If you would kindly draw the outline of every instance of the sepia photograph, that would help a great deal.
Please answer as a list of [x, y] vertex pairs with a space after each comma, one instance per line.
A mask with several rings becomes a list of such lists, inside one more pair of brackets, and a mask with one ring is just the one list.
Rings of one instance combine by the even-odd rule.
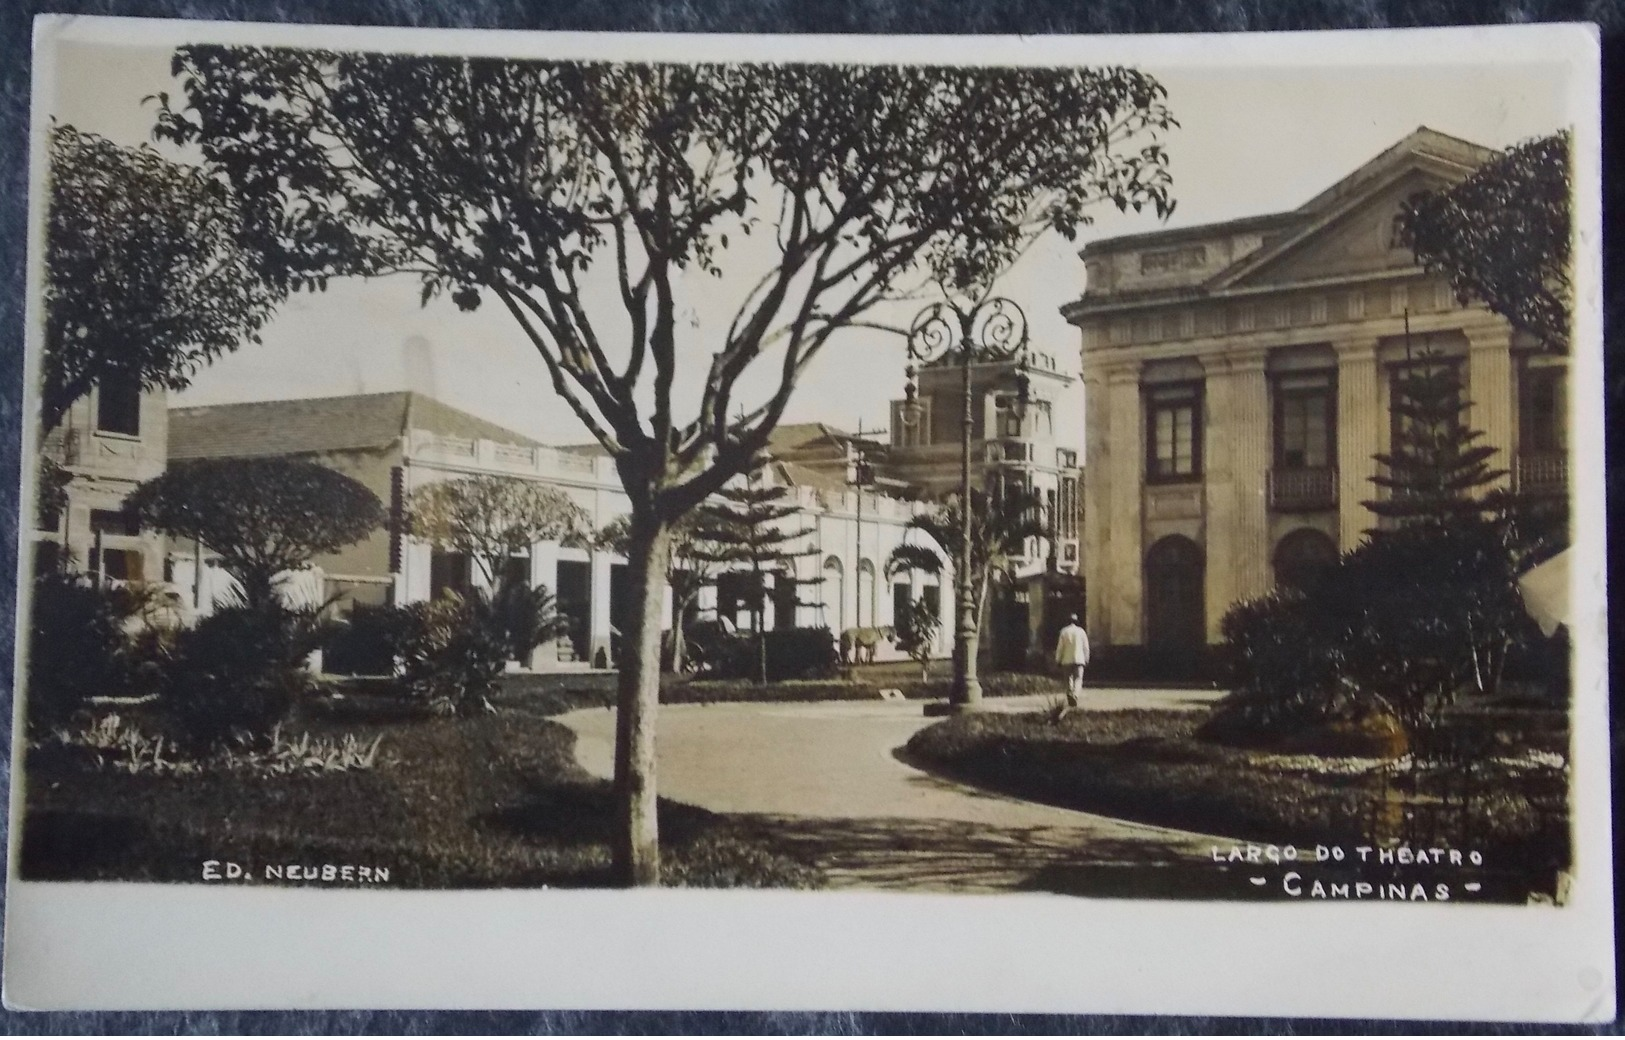
[[345, 33], [337, 29], [46, 19], [36, 40], [29, 356], [22, 499], [7, 965], [61, 1000], [100, 1004], [95, 982], [41, 981], [11, 919], [26, 892], [164, 904], [243, 897], [264, 914], [458, 889], [549, 898], [583, 890], [792, 894], [808, 915], [846, 895], [939, 896], [945, 913], [1094, 915], [1207, 906], [1304, 929], [1324, 911], [1381, 921], [1394, 939], [1424, 926], [1580, 929], [1607, 961], [1527, 998], [1572, 1018], [1612, 1011], [1607, 824], [1580, 837], [1608, 796], [1601, 508], [1600, 324], [1596, 317], [1596, 40], [1583, 29], [1493, 31], [1387, 50], [1353, 38], [1256, 41], [1253, 60], [1148, 42], [1028, 50], [871, 39], [866, 50], [514, 34]]

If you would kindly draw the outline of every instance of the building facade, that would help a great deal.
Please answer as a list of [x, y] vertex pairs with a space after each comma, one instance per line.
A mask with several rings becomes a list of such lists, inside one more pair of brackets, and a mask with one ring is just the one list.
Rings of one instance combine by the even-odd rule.
[[1294, 582], [1358, 544], [1376, 519], [1363, 503], [1379, 496], [1376, 454], [1390, 450], [1398, 421], [1393, 404], [1407, 365], [1453, 366], [1469, 402], [1468, 423], [1500, 452], [1493, 461], [1523, 493], [1563, 494], [1567, 485], [1566, 365], [1483, 307], [1461, 304], [1442, 278], [1424, 273], [1399, 235], [1399, 210], [1413, 193], [1457, 184], [1493, 153], [1423, 127], [1295, 210], [1217, 224], [1102, 240], [1085, 246], [1086, 291], [1062, 312], [1080, 331], [1086, 399], [1086, 480], [1083, 540], [1089, 629], [1097, 643], [1185, 651], [1218, 641], [1220, 621], [1231, 605]]
[[[971, 366], [971, 454], [974, 478], [982, 487], [1031, 491], [1043, 503], [1051, 539], [1032, 539], [1019, 571], [1024, 577], [1050, 570], [1076, 575], [1080, 570], [1081, 476], [1077, 451], [1058, 442], [1057, 399], [1075, 379], [1059, 369], [1052, 354], [1031, 350], [1018, 359], [973, 362]], [[889, 447], [885, 455], [886, 470], [896, 479], [935, 499], [958, 490], [960, 482], [965, 379], [957, 356], [951, 354], [920, 368], [914, 416], [905, 400], [893, 401]]]
[[[357, 544], [315, 560], [313, 573], [301, 576], [305, 597], [317, 602], [338, 595], [341, 613], [351, 604], [413, 603], [484, 581], [479, 569], [461, 554], [442, 552], [408, 535], [402, 508], [418, 487], [479, 474], [533, 482], [564, 492], [598, 531], [630, 511], [612, 459], [595, 447], [550, 447], [417, 393], [389, 393], [349, 397], [263, 402], [173, 409], [171, 458], [282, 456], [309, 458], [356, 478], [390, 507], [390, 524]], [[904, 526], [919, 504], [870, 490], [862, 496], [812, 469], [775, 462], [754, 479], [785, 485], [799, 510], [788, 522], [812, 529], [788, 573], [770, 576], [764, 623], [771, 628], [826, 625], [838, 633], [848, 627], [890, 627], [901, 596], [930, 598], [939, 578], [923, 575], [885, 576], [885, 561], [896, 544], [921, 537]], [[565, 637], [537, 649], [526, 665], [536, 670], [611, 666], [618, 656], [622, 616], [631, 606], [625, 557], [601, 546], [541, 541], [520, 562], [531, 581], [552, 591], [569, 627]], [[177, 547], [169, 569], [205, 613], [229, 580], [194, 547]], [[703, 593], [700, 611], [744, 627], [751, 622], [725, 581]], [[888, 646], [880, 656], [901, 656]], [[672, 624], [669, 601], [664, 624]]]
[[107, 581], [159, 581], [163, 575], [165, 539], [152, 531], [144, 531], [124, 507], [127, 496], [138, 484], [163, 472], [167, 462], [168, 409], [165, 391], [143, 391], [136, 380], [108, 380], [69, 407], [61, 423], [42, 438], [39, 454], [67, 471], [66, 507], [53, 514], [33, 517], [36, 570], [60, 567]]

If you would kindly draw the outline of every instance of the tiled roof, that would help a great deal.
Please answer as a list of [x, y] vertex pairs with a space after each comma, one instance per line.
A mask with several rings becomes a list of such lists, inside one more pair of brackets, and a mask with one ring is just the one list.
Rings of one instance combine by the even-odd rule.
[[787, 485], [807, 487], [829, 491], [844, 491], [846, 487], [845, 481], [830, 474], [799, 463], [791, 462], [773, 462], [773, 466], [778, 472], [781, 482]]
[[778, 454], [803, 449], [823, 440], [839, 441], [847, 435], [823, 423], [810, 422], [785, 424], [777, 426], [769, 432], [768, 447], [769, 454]]
[[445, 436], [483, 439], [535, 447], [535, 440], [412, 391], [375, 394], [174, 408], [169, 412], [169, 458], [176, 459], [211, 457], [237, 458], [385, 448], [396, 442], [409, 427]]
[[1493, 150], [1458, 137], [1422, 126], [1293, 210], [1250, 216], [1219, 222], [1120, 235], [1088, 242], [1079, 253], [1084, 257], [1149, 245], [1173, 243], [1248, 230], [1262, 231], [1300, 224], [1334, 203], [1361, 190], [1410, 156], [1423, 156], [1471, 170], [1496, 154]]

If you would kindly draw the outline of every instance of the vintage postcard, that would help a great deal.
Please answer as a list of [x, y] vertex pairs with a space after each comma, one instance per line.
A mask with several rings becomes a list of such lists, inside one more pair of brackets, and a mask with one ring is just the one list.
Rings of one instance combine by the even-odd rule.
[[451, 32], [43, 17], [35, 26], [28, 374], [4, 992], [12, 1007], [572, 1007], [929, 1009], [1600, 1020], [1614, 1014], [1604, 567], [1597, 35], [1589, 26], [1168, 38], [795, 38]]

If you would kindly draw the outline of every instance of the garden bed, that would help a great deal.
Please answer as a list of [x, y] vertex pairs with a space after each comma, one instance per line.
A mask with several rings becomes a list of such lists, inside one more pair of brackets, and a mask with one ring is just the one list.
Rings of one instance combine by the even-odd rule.
[[[704, 704], [708, 703], [852, 701], [878, 700], [882, 689], [899, 689], [908, 700], [946, 699], [951, 684], [945, 673], [922, 681], [917, 666], [884, 670], [863, 666], [853, 678], [781, 681], [764, 685], [747, 680], [718, 680], [663, 676], [660, 702], [667, 704]], [[617, 680], [615, 673], [561, 673], [511, 674], [502, 677], [499, 703], [543, 714], [558, 714], [579, 708], [614, 706]], [[994, 697], [1057, 692], [1062, 688], [1061, 680], [1041, 674], [996, 673], [983, 677], [984, 695]]]
[[[1372, 823], [1402, 796], [1411, 804], [1437, 800], [1445, 783], [1424, 764], [1287, 755], [1219, 745], [1194, 738], [1203, 713], [1136, 710], [1074, 713], [1056, 725], [1040, 714], [979, 714], [952, 718], [916, 733], [903, 754], [919, 766], [1020, 797], [1134, 821], [1264, 844], [1389, 844]], [[1515, 753], [1498, 753], [1481, 764], [1483, 792], [1429, 840], [1430, 844], [1481, 850], [1488, 866], [1520, 873], [1536, 888], [1547, 891], [1569, 860], [1566, 772], [1552, 751], [1552, 713], [1523, 713], [1512, 721], [1504, 711], [1493, 720], [1503, 728], [1519, 723], [1538, 738]], [[1461, 725], [1479, 725], [1483, 718], [1463, 718]]]
[[[179, 882], [202, 880], [205, 861], [244, 865], [251, 880], [264, 881], [268, 867], [368, 866], [370, 879], [316, 879], [316, 883], [375, 884], [382, 867], [392, 888], [596, 886], [609, 884], [609, 838], [613, 815], [609, 784], [588, 776], [575, 762], [571, 731], [532, 712], [510, 710], [473, 719], [432, 718], [371, 723], [312, 718], [292, 729], [380, 743], [376, 763], [369, 769], [267, 776], [212, 769], [175, 776], [94, 767], [79, 748], [43, 745], [29, 751], [21, 875], [32, 880], [123, 880]], [[812, 868], [768, 850], [728, 817], [677, 803], [661, 802], [660, 822], [668, 885], [810, 887], [820, 880]]]

